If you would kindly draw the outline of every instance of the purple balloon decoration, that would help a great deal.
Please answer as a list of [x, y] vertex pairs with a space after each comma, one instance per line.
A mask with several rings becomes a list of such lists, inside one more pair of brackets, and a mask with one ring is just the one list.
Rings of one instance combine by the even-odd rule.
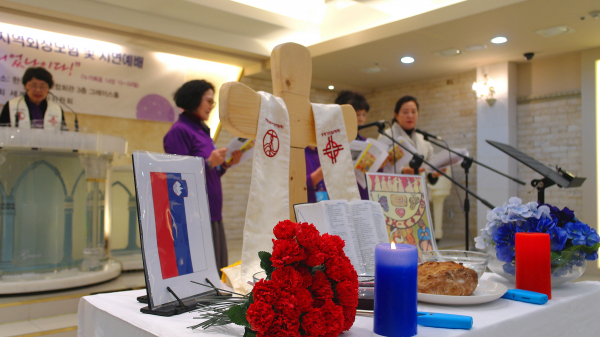
[[175, 117], [174, 108], [167, 99], [160, 95], [156, 94], [150, 94], [145, 96], [138, 102], [136, 110], [136, 117], [139, 119], [157, 121], [169, 122], [173, 122]]

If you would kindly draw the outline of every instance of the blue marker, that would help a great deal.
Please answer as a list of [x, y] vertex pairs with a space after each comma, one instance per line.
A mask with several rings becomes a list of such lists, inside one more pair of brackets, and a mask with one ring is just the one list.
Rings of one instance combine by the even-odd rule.
[[520, 301], [528, 303], [539, 304], [539, 305], [544, 304], [548, 302], [548, 297], [546, 294], [540, 293], [519, 289], [511, 289], [506, 292], [502, 297], [502, 298]]
[[438, 328], [461, 329], [471, 329], [473, 325], [473, 321], [472, 317], [468, 316], [456, 315], [439, 313], [423, 312], [417, 312], [418, 316], [417, 319], [417, 323], [422, 326]]

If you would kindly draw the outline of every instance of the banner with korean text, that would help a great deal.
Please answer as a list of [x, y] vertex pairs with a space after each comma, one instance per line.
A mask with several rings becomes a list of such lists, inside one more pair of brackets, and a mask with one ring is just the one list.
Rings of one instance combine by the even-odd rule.
[[[193, 79], [205, 79], [213, 83], [217, 92], [222, 83], [238, 80], [242, 67], [180, 56], [132, 48], [111, 43], [8, 24], [0, 23], [0, 105], [25, 93], [21, 78], [26, 68], [33, 67], [45, 67], [53, 76], [55, 84], [48, 99], [60, 104], [65, 111], [72, 109], [78, 113], [137, 119], [171, 122], [175, 120], [180, 111], [174, 104], [172, 95], [185, 81]], [[218, 121], [218, 114], [210, 114], [216, 116]]]

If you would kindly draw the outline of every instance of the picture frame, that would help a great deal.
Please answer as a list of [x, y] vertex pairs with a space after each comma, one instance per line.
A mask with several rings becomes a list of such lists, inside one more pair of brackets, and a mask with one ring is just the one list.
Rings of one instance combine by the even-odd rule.
[[206, 283], [206, 279], [211, 280], [218, 288], [221, 284], [217, 269], [213, 245], [206, 183], [204, 159], [200, 157], [184, 156], [137, 151], [132, 154], [142, 253], [149, 309], [153, 310], [164, 305], [175, 305], [178, 301], [167, 288], [183, 300], [207, 291], [200, 286], [192, 284], [191, 281]]
[[390, 241], [402, 244], [410, 244], [417, 247], [419, 256], [419, 262], [422, 262], [422, 251], [437, 251], [434, 233], [426, 181], [426, 177], [419, 175], [410, 175], [387, 173], [366, 173], [367, 189], [370, 200], [378, 202], [381, 206], [383, 211]]

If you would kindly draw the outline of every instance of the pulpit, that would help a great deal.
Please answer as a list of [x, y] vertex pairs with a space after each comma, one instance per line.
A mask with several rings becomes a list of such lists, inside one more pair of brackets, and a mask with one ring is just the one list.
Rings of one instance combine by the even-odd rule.
[[114, 155], [126, 153], [127, 142], [122, 138], [97, 134], [2, 127], [0, 133], [0, 294], [35, 292], [76, 287], [101, 282], [118, 276], [121, 269], [120, 265], [108, 259], [107, 248], [108, 240], [105, 234], [105, 199], [107, 170]]
[[107, 225], [110, 229], [110, 246], [111, 258], [121, 263], [123, 270], [143, 270], [143, 265], [139, 232], [135, 184], [133, 176], [133, 169], [132, 165], [124, 165], [120, 166], [110, 167], [107, 179], [108, 197], [108, 210], [109, 212]]

